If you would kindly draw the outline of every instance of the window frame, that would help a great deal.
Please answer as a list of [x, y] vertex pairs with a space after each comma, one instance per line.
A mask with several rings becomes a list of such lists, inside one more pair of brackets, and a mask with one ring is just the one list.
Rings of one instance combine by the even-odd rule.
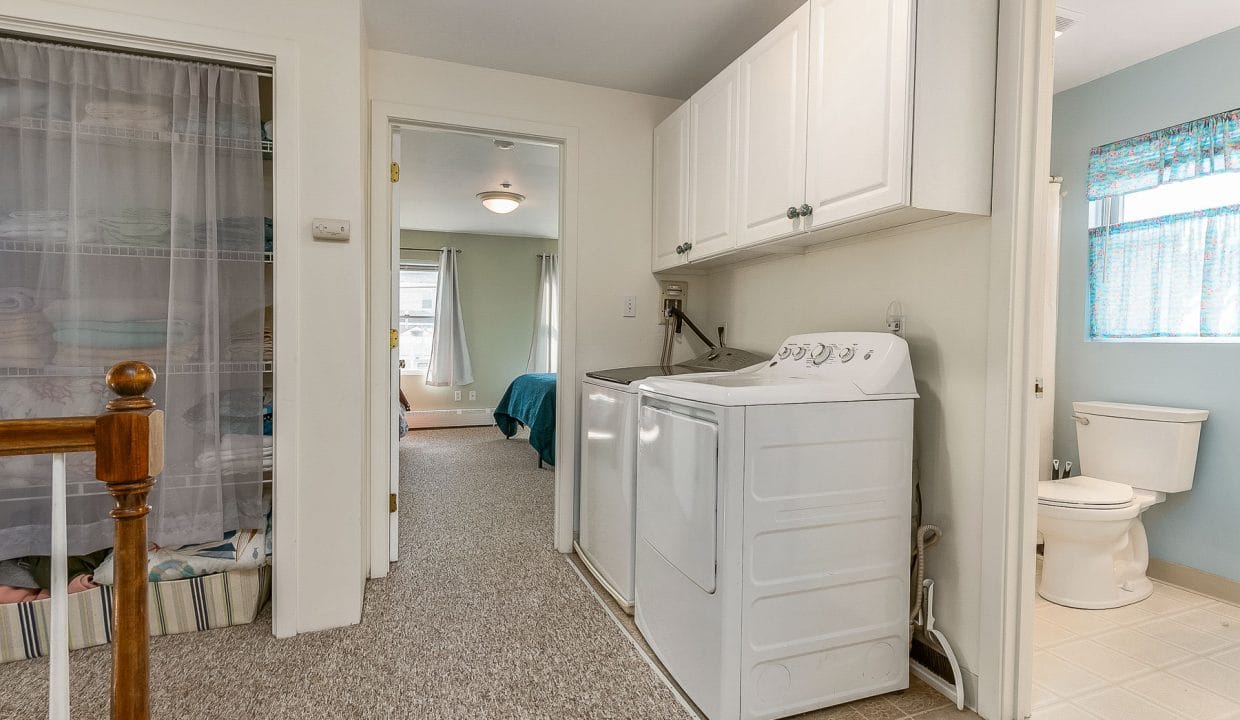
[[[401, 282], [401, 273], [407, 270], [414, 271], [433, 272], [437, 273], [439, 266], [436, 261], [413, 260], [401, 259], [398, 267], [397, 288], [397, 325], [398, 337], [404, 334], [406, 318], [431, 319], [431, 335], [433, 344], [434, 323], [437, 315], [438, 308], [434, 308], [429, 315], [406, 315], [400, 301], [400, 296], [403, 286]], [[401, 375], [424, 376], [429, 368], [425, 367], [417, 367], [416, 361], [413, 367], [398, 368]], [[398, 342], [398, 360], [406, 359], [401, 352]], [[436, 278], [435, 290], [436, 294], [438, 290], [438, 278]]]

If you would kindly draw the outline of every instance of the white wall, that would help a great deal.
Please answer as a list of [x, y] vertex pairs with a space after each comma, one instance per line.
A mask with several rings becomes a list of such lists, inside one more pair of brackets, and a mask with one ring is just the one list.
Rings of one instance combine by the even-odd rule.
[[[656, 361], [663, 329], [657, 324], [658, 284], [650, 274], [652, 130], [680, 101], [386, 52], [371, 51], [369, 80], [372, 99], [577, 128], [579, 132], [578, 195], [578, 296], [563, 301], [576, 303], [578, 318], [577, 368], [581, 371], [650, 363]], [[638, 317], [621, 318], [623, 295], [638, 296]]]
[[[209, 2], [168, 2], [164, 0], [79, 0], [75, 3], [23, 0], [4, 4], [0, 13], [63, 25], [108, 30], [120, 46], [136, 35], [275, 55], [277, 48], [286, 52], [299, 77], [293, 88], [276, 83], [277, 105], [291, 93], [299, 139], [294, 199], [296, 227], [276, 227], [278, 298], [295, 327], [276, 328], [278, 361], [285, 384], [298, 390], [277, 397], [277, 421], [294, 430], [291, 449], [278, 433], [278, 483], [295, 493], [293, 516], [276, 518], [295, 526], [291, 543], [277, 549], [277, 557], [290, 558], [295, 567], [288, 587], [277, 586], [277, 633], [310, 631], [359, 621], [364, 576], [361, 536], [362, 504], [363, 379], [357, 370], [363, 349], [365, 256], [364, 166], [365, 131], [360, 103], [364, 95], [362, 21], [359, 0], [213, 0]], [[312, 216], [350, 219], [354, 240], [344, 243], [314, 243], [309, 230]], [[295, 621], [281, 628], [279, 604], [296, 603]], [[295, 263], [280, 249], [293, 243], [299, 252]], [[277, 138], [277, 154], [292, 151]], [[282, 271], [290, 281], [282, 291], [279, 284]], [[295, 277], [297, 294], [287, 294]], [[282, 334], [294, 344], [280, 346]]]
[[928, 551], [927, 576], [936, 580], [936, 618], [964, 666], [978, 672], [981, 553], [983, 440], [987, 365], [987, 310], [991, 231], [989, 218], [948, 222], [934, 221], [819, 247], [805, 255], [767, 260], [714, 273], [709, 278], [707, 316], [712, 325], [727, 321], [730, 345], [773, 352], [788, 335], [823, 330], [883, 331], [888, 302], [899, 299], [906, 313], [906, 332], [920, 399], [915, 402], [915, 460], [923, 497], [923, 522], [941, 526], [944, 540]]

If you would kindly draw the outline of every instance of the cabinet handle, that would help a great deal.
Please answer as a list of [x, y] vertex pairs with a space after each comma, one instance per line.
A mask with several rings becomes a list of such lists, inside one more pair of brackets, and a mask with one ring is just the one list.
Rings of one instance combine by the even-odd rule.
[[686, 242], [684, 245], [685, 251], [687, 252], [691, 250], [693, 246], [691, 242]]
[[813, 210], [812, 206], [806, 204], [802, 204], [798, 210], [798, 215], [801, 217], [806, 217], [812, 214]]
[[786, 214], [787, 218], [795, 220], [801, 215], [798, 210], [795, 206], [791, 206], [787, 209]]
[[680, 255], [685, 253], [686, 251], [684, 244], [679, 244], [681, 245], [676, 246], [675, 250], [676, 254]]

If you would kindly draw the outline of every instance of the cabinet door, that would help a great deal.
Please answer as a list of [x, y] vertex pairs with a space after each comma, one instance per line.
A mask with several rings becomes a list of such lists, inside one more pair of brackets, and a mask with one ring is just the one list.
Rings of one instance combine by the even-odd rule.
[[685, 103], [656, 127], [654, 135], [653, 230], [652, 271], [658, 271], [682, 264], [688, 258], [682, 253], [675, 252], [687, 239], [688, 161], [689, 143], [689, 104]]
[[736, 164], [739, 108], [736, 65], [733, 64], [690, 98], [689, 209], [688, 237], [690, 245], [689, 260], [693, 261], [733, 249], [736, 244]]
[[812, 227], [828, 225], [907, 205], [910, 200], [914, 17], [914, 0], [811, 0], [808, 163], [806, 173], [806, 197], [813, 210]]
[[798, 232], [803, 224], [800, 219], [789, 219], [788, 210], [804, 203], [808, 80], [809, 6], [802, 6], [738, 60], [740, 99], [740, 137], [738, 165], [738, 245], [747, 245]]

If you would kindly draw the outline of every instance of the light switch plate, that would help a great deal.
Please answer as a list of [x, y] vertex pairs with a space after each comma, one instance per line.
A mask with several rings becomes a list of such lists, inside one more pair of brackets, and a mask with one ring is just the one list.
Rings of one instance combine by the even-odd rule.
[[348, 241], [350, 237], [350, 224], [349, 220], [336, 219], [314, 218], [312, 222], [312, 235], [314, 239], [324, 241]]

